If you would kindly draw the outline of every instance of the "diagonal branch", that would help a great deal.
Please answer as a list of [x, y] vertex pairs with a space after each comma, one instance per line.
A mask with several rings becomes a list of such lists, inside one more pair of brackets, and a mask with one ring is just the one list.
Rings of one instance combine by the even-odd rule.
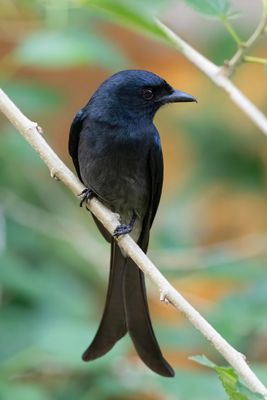
[[[261, 394], [267, 399], [267, 390], [263, 384], [257, 377], [249, 367], [243, 355], [236, 350], [216, 331], [168, 281], [159, 271], [128, 234], [117, 239], [120, 247], [142, 270], [158, 288], [161, 294], [161, 300], [171, 303], [175, 308], [183, 313], [196, 329], [200, 331], [213, 345], [236, 371], [250, 389]], [[51, 176], [61, 181], [77, 196], [80, 194], [84, 187], [74, 174], [69, 170], [50, 147], [41, 135], [38, 124], [28, 119], [15, 105], [4, 92], [0, 88], [0, 109], [40, 156], [50, 170]], [[110, 211], [100, 203], [97, 199], [93, 198], [88, 205], [90, 210], [102, 223], [111, 234], [119, 224], [118, 216]]]
[[224, 90], [229, 95], [231, 99], [254, 123], [266, 136], [267, 134], [267, 118], [224, 74], [224, 67], [219, 67], [206, 58], [187, 43], [169, 28], [160, 21], [156, 20], [158, 25], [164, 33], [170, 43], [199, 69], [206, 75], [218, 86]]

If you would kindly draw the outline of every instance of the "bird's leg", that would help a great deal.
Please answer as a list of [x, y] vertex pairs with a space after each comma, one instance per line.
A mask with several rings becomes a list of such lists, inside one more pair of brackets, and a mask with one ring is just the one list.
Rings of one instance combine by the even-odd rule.
[[86, 188], [79, 194], [80, 200], [81, 198], [80, 203], [80, 207], [82, 207], [85, 202], [86, 204], [88, 200], [89, 201], [94, 196], [94, 192], [90, 188]]
[[114, 230], [113, 235], [114, 237], [118, 237], [122, 235], [130, 233], [132, 230], [137, 216], [135, 212], [133, 211], [132, 217], [129, 224], [122, 224], [118, 225], [116, 229]]

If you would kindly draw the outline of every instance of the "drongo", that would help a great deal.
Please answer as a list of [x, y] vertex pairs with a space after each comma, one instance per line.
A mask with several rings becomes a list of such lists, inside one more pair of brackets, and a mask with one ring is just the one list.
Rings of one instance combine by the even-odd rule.
[[100, 85], [87, 104], [77, 113], [70, 128], [69, 151], [79, 178], [87, 188], [82, 194], [81, 204], [95, 196], [112, 211], [119, 214], [121, 223], [111, 236], [95, 217], [95, 222], [103, 235], [111, 244], [110, 273], [106, 301], [102, 318], [97, 332], [92, 342], [83, 355], [83, 360], [88, 361], [102, 356], [110, 350], [118, 340], [128, 332], [139, 356], [150, 369], [159, 374], [167, 377], [174, 376], [174, 370], [163, 357], [152, 327], [148, 306], [143, 272], [118, 247], [116, 237], [129, 233], [143, 251], [147, 251], [150, 231], [160, 200], [163, 178], [163, 159], [159, 134], [152, 121], [158, 109], [168, 103], [197, 101], [194, 97], [184, 92], [174, 89], [163, 79], [153, 73], [142, 70], [125, 70], [113, 75]]

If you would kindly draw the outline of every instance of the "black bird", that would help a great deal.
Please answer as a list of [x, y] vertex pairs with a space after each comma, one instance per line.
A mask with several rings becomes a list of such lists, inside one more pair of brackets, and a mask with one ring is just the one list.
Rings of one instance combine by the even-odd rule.
[[197, 101], [191, 95], [174, 89], [164, 80], [151, 72], [140, 70], [125, 70], [113, 75], [100, 86], [86, 105], [77, 113], [70, 128], [69, 151], [78, 175], [87, 188], [82, 194], [81, 204], [95, 195], [110, 209], [120, 215], [121, 223], [111, 236], [95, 217], [95, 222], [103, 235], [111, 244], [110, 276], [105, 306], [101, 322], [93, 341], [82, 356], [85, 362], [102, 356], [110, 350], [118, 340], [128, 332], [140, 357], [147, 366], [158, 374], [169, 377], [174, 376], [174, 370], [163, 357], [152, 327], [148, 306], [143, 273], [132, 260], [122, 253], [114, 238], [124, 234], [129, 233], [142, 249], [146, 253], [149, 240], [149, 234], [160, 200], [163, 178], [163, 160], [159, 134], [153, 123], [153, 118], [157, 110], [166, 103]]

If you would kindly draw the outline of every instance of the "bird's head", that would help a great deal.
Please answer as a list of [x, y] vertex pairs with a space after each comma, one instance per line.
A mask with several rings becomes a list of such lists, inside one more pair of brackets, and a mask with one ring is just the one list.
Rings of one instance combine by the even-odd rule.
[[104, 109], [113, 113], [113, 115], [123, 115], [134, 118], [147, 117], [153, 118], [157, 110], [162, 106], [169, 103], [180, 102], [197, 102], [194, 97], [182, 91], [174, 89], [163, 79], [153, 73], [143, 70], [127, 70], [116, 73], [109, 78], [98, 88], [92, 99], [104, 112]]

